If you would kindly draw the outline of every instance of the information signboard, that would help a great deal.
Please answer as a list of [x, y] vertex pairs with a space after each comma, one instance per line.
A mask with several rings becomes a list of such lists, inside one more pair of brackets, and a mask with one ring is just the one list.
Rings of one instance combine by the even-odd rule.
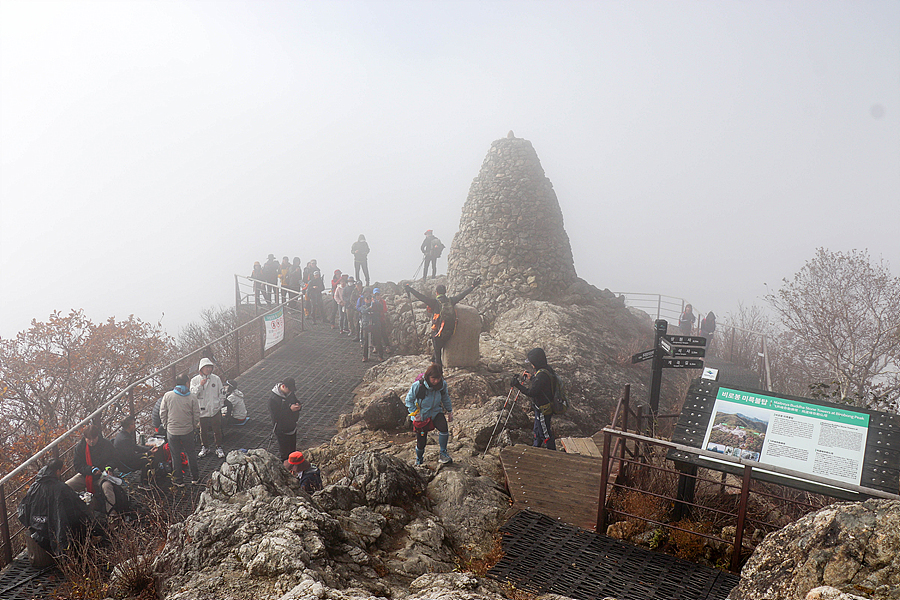
[[870, 415], [866, 413], [723, 387], [719, 387], [704, 439], [702, 448], [727, 455], [778, 466], [841, 482], [860, 485], [863, 468]]

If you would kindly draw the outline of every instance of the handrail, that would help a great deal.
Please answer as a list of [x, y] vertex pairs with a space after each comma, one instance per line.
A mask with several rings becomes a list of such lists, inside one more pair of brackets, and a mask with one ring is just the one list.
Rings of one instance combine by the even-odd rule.
[[631, 439], [665, 447], [694, 455], [745, 466], [815, 483], [834, 488], [880, 498], [895, 500], [900, 500], [900, 495], [858, 485], [841, 482], [771, 464], [758, 462], [743, 458], [723, 455], [719, 453], [646, 436], [630, 433], [608, 427], [601, 430], [602, 433]]
[[35, 463], [38, 459], [61, 443], [61, 442], [80, 429], [122, 397], [133, 389], [174, 366], [186, 358], [203, 350], [203, 347], [217, 343], [232, 335], [247, 326], [273, 313], [284, 306], [287, 301], [273, 307], [262, 314], [252, 319], [199, 348], [179, 357], [173, 361], [141, 379], [133, 382], [76, 425], [69, 429], [12, 471], [0, 479], [0, 486], [2, 486], [25, 469]]

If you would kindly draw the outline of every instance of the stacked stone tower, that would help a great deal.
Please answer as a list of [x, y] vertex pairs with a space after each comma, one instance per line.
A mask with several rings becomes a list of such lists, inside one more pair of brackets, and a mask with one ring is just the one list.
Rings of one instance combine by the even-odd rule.
[[560, 296], [577, 278], [569, 239], [564, 228], [561, 210], [550, 180], [546, 177], [531, 141], [514, 137], [511, 131], [507, 137], [493, 142], [479, 173], [472, 183], [448, 257], [448, 271], [451, 293], [462, 289], [476, 276], [481, 276], [485, 284], [467, 301], [481, 310], [493, 312], [500, 307], [494, 306], [500, 298], [510, 300], [517, 296], [540, 300], [550, 300]]

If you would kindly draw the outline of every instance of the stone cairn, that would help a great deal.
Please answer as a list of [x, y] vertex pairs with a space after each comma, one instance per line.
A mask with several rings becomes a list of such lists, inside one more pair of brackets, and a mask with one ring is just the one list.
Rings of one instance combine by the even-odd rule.
[[546, 177], [531, 141], [515, 137], [511, 131], [507, 137], [493, 142], [477, 177], [473, 180], [460, 220], [459, 229], [452, 242], [448, 258], [449, 294], [457, 293], [468, 285], [474, 277], [481, 276], [484, 284], [464, 301], [491, 317], [502, 307], [508, 308], [516, 297], [538, 300], [552, 300], [561, 296], [577, 279], [569, 238], [564, 229], [562, 213], [550, 180]]

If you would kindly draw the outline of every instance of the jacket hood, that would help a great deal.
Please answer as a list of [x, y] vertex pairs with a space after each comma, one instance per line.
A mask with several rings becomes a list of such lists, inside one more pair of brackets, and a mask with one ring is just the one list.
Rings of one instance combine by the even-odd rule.
[[276, 383], [272, 390], [272, 392], [282, 398], [286, 398], [287, 396], [281, 392], [280, 387], [280, 383]]
[[534, 348], [528, 352], [527, 357], [528, 362], [532, 364], [536, 369], [540, 369], [548, 367], [546, 356], [544, 350], [541, 348]]
[[51, 478], [56, 479], [56, 472], [48, 470], [48, 465], [43, 466], [38, 472], [36, 476], [36, 480]]
[[215, 367], [215, 364], [208, 358], [202, 358], [199, 364], [198, 371], [205, 367], [206, 366], [211, 366]]

